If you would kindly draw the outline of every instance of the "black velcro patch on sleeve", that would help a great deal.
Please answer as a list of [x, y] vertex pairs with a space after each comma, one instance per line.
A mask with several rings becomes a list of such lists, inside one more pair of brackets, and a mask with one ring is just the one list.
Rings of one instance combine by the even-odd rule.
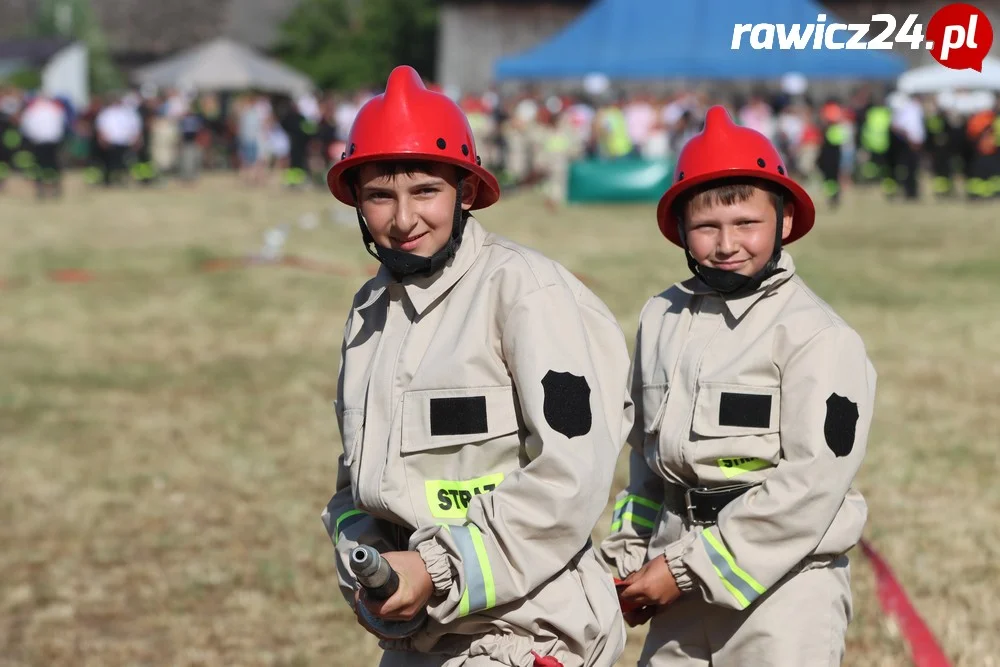
[[569, 438], [585, 435], [590, 432], [592, 425], [592, 413], [590, 405], [591, 390], [586, 378], [569, 373], [550, 371], [541, 379], [544, 390], [543, 412], [548, 425], [557, 432]]
[[721, 396], [719, 411], [719, 426], [766, 428], [770, 425], [772, 396], [763, 394], [750, 394], [723, 392]]
[[488, 432], [487, 407], [485, 395], [468, 397], [434, 398], [430, 399], [430, 427], [432, 436], [440, 436], [482, 434]]
[[833, 392], [828, 398], [826, 404], [826, 416], [824, 426], [824, 432], [827, 444], [831, 451], [838, 457], [843, 457], [848, 455], [852, 452], [856, 435], [856, 429], [859, 413], [857, 404]]

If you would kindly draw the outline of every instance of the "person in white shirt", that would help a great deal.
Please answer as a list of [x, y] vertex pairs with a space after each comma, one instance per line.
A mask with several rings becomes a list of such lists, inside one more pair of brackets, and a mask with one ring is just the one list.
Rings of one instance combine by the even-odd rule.
[[21, 134], [30, 144], [35, 163], [35, 178], [38, 198], [43, 199], [49, 194], [57, 197], [62, 195], [59, 150], [66, 131], [67, 119], [67, 112], [64, 106], [54, 99], [45, 95], [39, 95], [30, 101], [22, 113], [20, 126]]
[[648, 157], [646, 150], [649, 141], [657, 124], [657, 113], [651, 102], [650, 96], [640, 93], [624, 104], [623, 111], [627, 129], [632, 143], [637, 147], [641, 154]]
[[124, 97], [119, 96], [97, 115], [95, 124], [97, 137], [107, 156], [104, 166], [104, 185], [110, 186], [124, 181], [129, 151], [136, 146], [141, 138], [142, 122], [137, 110], [125, 103]]
[[335, 113], [335, 119], [337, 130], [337, 139], [346, 142], [348, 135], [350, 129], [358, 112], [359, 106], [350, 98], [344, 98], [337, 107]]

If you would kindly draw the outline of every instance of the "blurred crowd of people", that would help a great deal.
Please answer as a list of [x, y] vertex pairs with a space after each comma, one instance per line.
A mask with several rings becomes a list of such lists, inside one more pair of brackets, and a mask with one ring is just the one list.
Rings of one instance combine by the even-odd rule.
[[[780, 149], [793, 176], [822, 185], [832, 205], [836, 205], [846, 184], [879, 184], [887, 196], [913, 200], [920, 198], [921, 171], [929, 174], [933, 194], [943, 197], [963, 194], [972, 199], [1000, 198], [1000, 105], [991, 93], [909, 96], [864, 84], [847, 98], [815, 100], [806, 95], [758, 93], [739, 98], [698, 90], [658, 96], [641, 92], [551, 95], [530, 91], [505, 98], [494, 91], [460, 98], [486, 166], [499, 176], [505, 189], [540, 186], [554, 207], [565, 201], [570, 166], [574, 160], [673, 160], [689, 138], [701, 130], [705, 111], [713, 104], [725, 104], [738, 122], [766, 134]], [[88, 107], [76, 110], [67, 101], [10, 88], [0, 89], [0, 186], [16, 173], [35, 181], [39, 197], [59, 196], [65, 167], [82, 168], [87, 182], [95, 186], [152, 185], [173, 178], [193, 185], [205, 170], [237, 170], [248, 185], [257, 186], [276, 181], [288, 187], [323, 186], [325, 171], [344, 154], [348, 132], [360, 107], [378, 90], [294, 97], [251, 92], [239, 95], [189, 94], [174, 90], [141, 90], [94, 98]]]
[[0, 90], [0, 186], [17, 173], [35, 182], [40, 197], [60, 195], [64, 169], [81, 168], [88, 185], [118, 187], [135, 184], [150, 186], [172, 179], [194, 185], [205, 171], [222, 170], [238, 171], [248, 185], [257, 186], [276, 181], [290, 187], [303, 187], [318, 183], [336, 154], [340, 153], [356, 111], [367, 98], [364, 94], [295, 97], [252, 92], [238, 95], [186, 94], [181, 91], [124, 91], [114, 95], [95, 96], [86, 108], [76, 109], [66, 100], [7, 87]]
[[844, 187], [850, 184], [878, 184], [889, 198], [919, 200], [921, 173], [928, 173], [933, 194], [942, 198], [964, 194], [972, 199], [1000, 198], [1000, 104], [992, 93], [978, 93], [908, 96], [884, 87], [863, 85], [846, 98], [813, 99], [806, 95], [756, 93], [740, 97], [693, 90], [659, 97], [642, 93], [597, 96], [542, 96], [531, 94], [499, 102], [494, 94], [461, 101], [477, 134], [488, 138], [493, 157], [508, 182], [541, 181], [553, 204], [564, 200], [567, 170], [572, 161], [580, 158], [674, 160], [688, 139], [701, 130], [706, 110], [715, 103], [725, 105], [737, 122], [762, 132], [780, 148], [789, 170], [796, 178], [822, 186], [832, 205], [838, 205]]

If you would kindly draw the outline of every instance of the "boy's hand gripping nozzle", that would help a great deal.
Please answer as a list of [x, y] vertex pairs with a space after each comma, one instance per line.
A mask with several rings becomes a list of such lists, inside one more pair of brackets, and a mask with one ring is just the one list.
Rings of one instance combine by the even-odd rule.
[[[388, 600], [396, 591], [399, 584], [398, 575], [375, 548], [365, 545], [359, 545], [353, 549], [350, 555], [350, 566], [357, 580], [365, 590], [366, 597], [372, 600]], [[385, 638], [400, 639], [410, 636], [422, 628], [427, 619], [425, 610], [409, 621], [387, 621], [376, 616], [370, 611], [362, 599], [358, 605], [357, 610], [367, 624]]]

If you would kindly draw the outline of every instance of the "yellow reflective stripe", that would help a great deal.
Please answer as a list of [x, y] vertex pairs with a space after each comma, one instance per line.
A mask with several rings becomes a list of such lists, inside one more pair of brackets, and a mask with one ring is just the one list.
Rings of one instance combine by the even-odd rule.
[[11, 128], [6, 130], [2, 136], [2, 142], [7, 148], [13, 150], [19, 147], [22, 142], [22, 138], [20, 134], [17, 130]]
[[727, 478], [731, 478], [744, 473], [771, 467], [770, 462], [762, 459], [749, 457], [744, 457], [740, 458], [720, 458], [716, 460], [723, 475]]
[[[353, 509], [341, 514], [336, 520], [334, 534], [334, 545], [338, 540], [342, 529], [346, 529], [350, 525], [354, 524], [366, 515], [361, 510]], [[341, 526], [346, 521], [348, 525]]]
[[726, 588], [740, 604], [743, 609], [749, 606], [759, 595], [765, 593], [766, 589], [737, 565], [732, 555], [714, 535], [708, 530], [702, 530], [701, 536], [707, 552], [715, 570]]
[[452, 519], [463, 519], [467, 514], [469, 503], [475, 496], [491, 492], [504, 480], [504, 473], [497, 473], [465, 481], [445, 480], [425, 480], [425, 493], [430, 512], [435, 518]]
[[453, 538], [462, 560], [463, 573], [465, 574], [465, 587], [459, 603], [459, 616], [463, 617], [472, 613], [492, 608], [496, 603], [495, 584], [485, 546], [481, 533], [477, 527], [471, 524], [461, 526], [446, 526]]
[[655, 523], [630, 512], [626, 512], [612, 524], [612, 530], [616, 530], [620, 528], [624, 520], [628, 520], [633, 524], [651, 529], [655, 528]]
[[651, 529], [655, 528], [657, 518], [662, 504], [633, 494], [627, 496], [616, 502], [613, 513], [611, 530], [616, 531], [620, 529], [626, 519], [635, 525]]
[[633, 501], [640, 505], [659, 511], [661, 504], [651, 500], [632, 494], [634, 495], [629, 495], [616, 503], [615, 509], [618, 509], [622, 507], [627, 503]]

